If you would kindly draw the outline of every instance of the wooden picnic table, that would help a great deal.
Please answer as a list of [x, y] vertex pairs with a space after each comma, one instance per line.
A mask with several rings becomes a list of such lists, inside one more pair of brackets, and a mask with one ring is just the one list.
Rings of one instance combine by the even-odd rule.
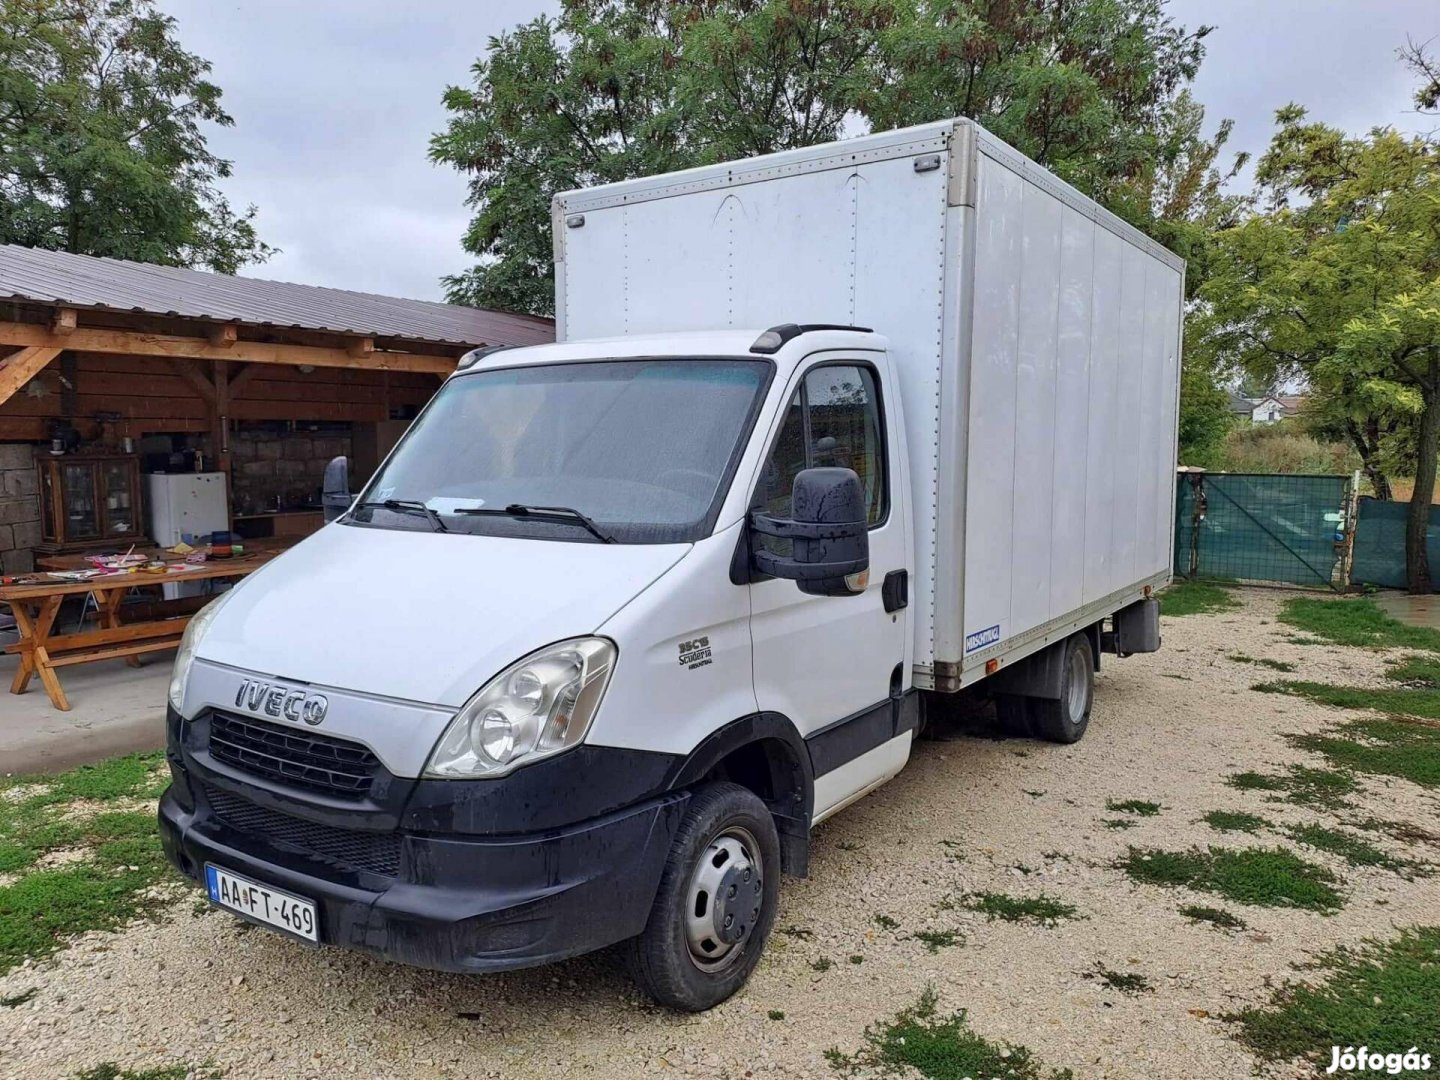
[[[122, 623], [120, 605], [129, 589], [175, 583], [247, 576], [279, 553], [277, 548], [192, 565], [176, 559], [170, 565], [187, 567], [174, 572], [159, 573], [131, 572], [106, 574], [82, 581], [54, 579], [0, 586], [0, 600], [11, 608], [21, 637], [3, 651], [20, 655], [20, 665], [9, 688], [13, 694], [25, 693], [32, 677], [38, 674], [55, 708], [67, 712], [70, 706], [54, 669], [65, 666], [121, 658], [138, 665], [138, 655], [177, 647], [191, 615]], [[98, 628], [63, 634], [52, 633], [62, 604], [69, 596], [94, 596], [98, 615]]]

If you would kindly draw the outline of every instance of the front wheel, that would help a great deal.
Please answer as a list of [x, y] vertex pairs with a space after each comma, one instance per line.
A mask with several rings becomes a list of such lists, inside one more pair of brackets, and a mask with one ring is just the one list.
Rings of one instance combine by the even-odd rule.
[[780, 865], [779, 841], [772, 816], [763, 802], [751, 791], [731, 783], [713, 783], [696, 790], [674, 840], [645, 930], [627, 944], [627, 963], [636, 982], [659, 1003], [678, 1010], [698, 1013], [722, 1002], [739, 990], [756, 966], [773, 924], [778, 904]]

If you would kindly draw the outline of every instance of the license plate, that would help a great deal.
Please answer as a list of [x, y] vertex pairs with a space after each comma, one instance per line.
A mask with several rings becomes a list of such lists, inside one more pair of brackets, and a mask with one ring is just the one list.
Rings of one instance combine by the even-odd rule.
[[241, 877], [210, 864], [206, 864], [206, 879], [209, 898], [216, 905], [287, 933], [318, 943], [318, 922], [316, 906], [313, 902], [286, 892]]

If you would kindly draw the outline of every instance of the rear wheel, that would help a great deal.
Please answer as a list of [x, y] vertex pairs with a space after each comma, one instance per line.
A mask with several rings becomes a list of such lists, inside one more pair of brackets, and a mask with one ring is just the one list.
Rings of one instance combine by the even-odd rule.
[[1075, 743], [1082, 737], [1087, 729], [1094, 697], [1094, 655], [1089, 636], [1081, 632], [1067, 640], [1062, 647], [1065, 651], [1062, 662], [1060, 693], [1059, 699], [1032, 698], [1028, 700], [1027, 716], [1031, 731], [1038, 738], [1060, 743]]
[[697, 1013], [720, 1003], [741, 988], [756, 965], [772, 927], [778, 904], [780, 868], [779, 840], [771, 814], [763, 802], [750, 790], [731, 783], [712, 783], [696, 790], [675, 838], [645, 930], [627, 944], [627, 963], [636, 982], [663, 1006]]

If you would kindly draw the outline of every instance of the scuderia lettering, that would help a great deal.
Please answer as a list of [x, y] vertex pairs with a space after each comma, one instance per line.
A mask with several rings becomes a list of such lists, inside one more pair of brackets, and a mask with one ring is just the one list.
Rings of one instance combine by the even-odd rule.
[[693, 670], [712, 663], [712, 652], [708, 636], [700, 636], [690, 640], [680, 642], [678, 647], [679, 651], [679, 663], [688, 669]]

